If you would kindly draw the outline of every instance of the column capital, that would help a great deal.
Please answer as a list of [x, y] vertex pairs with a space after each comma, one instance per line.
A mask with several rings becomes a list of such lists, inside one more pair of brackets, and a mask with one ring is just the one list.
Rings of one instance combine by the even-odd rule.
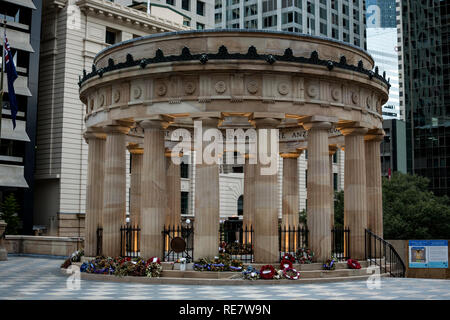
[[130, 143], [127, 147], [128, 151], [132, 154], [142, 154], [144, 153], [144, 149], [143, 148], [138, 145], [140, 144], [134, 143]]
[[295, 158], [295, 159], [299, 157], [300, 155], [300, 153], [296, 152], [281, 152], [280, 155], [283, 159]]
[[340, 128], [341, 133], [345, 136], [352, 136], [363, 135], [363, 136], [368, 132], [368, 128], [364, 127], [348, 127], [344, 128]]
[[103, 127], [103, 131], [108, 134], [112, 134], [117, 133], [127, 134], [129, 132], [130, 128], [130, 127], [123, 126], [119, 125], [105, 125], [107, 126]]
[[303, 125], [304, 129], [310, 131], [308, 130], [315, 129], [324, 130], [328, 130], [332, 128], [332, 123], [327, 121], [316, 121], [312, 122], [304, 122]]
[[192, 119], [195, 121], [200, 121], [202, 122], [202, 126], [209, 128], [218, 128], [219, 122], [222, 120], [218, 117], [214, 117], [202, 116], [200, 117], [193, 117]]
[[382, 129], [373, 129], [368, 131], [364, 138], [366, 142], [367, 141], [379, 142], [383, 141], [385, 134], [384, 130]]
[[256, 129], [275, 129], [280, 125], [281, 121], [281, 119], [273, 118], [265, 117], [267, 118], [257, 118], [252, 121], [255, 125]]
[[338, 148], [338, 146], [336, 145], [329, 145], [329, 154], [330, 156], [335, 154], [337, 152]]
[[143, 128], [144, 130], [146, 129], [161, 130], [167, 128], [169, 124], [168, 122], [162, 119], [148, 119], [140, 122], [139, 121], [139, 126]]
[[83, 133], [83, 137], [88, 144], [88, 140], [91, 139], [106, 139], [106, 135], [101, 128], [91, 127], [90, 127]]

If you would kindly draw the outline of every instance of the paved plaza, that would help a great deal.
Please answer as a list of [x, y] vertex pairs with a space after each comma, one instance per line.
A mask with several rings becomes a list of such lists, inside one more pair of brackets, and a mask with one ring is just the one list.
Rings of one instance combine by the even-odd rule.
[[380, 288], [368, 288], [366, 281], [314, 284], [273, 285], [249, 286], [200, 286], [178, 285], [161, 285], [126, 283], [105, 282], [81, 280], [79, 289], [70, 289], [67, 285], [67, 277], [60, 273], [59, 267], [63, 260], [48, 257], [14, 256], [10, 255], [7, 261], [0, 262], [0, 299], [44, 299], [48, 300], [61, 299], [85, 299], [89, 300], [106, 299], [185, 300], [215, 299], [238, 300], [268, 299], [272, 300], [331, 299], [357, 300], [376, 299], [403, 299], [443, 299], [450, 300], [450, 280], [381, 278]]

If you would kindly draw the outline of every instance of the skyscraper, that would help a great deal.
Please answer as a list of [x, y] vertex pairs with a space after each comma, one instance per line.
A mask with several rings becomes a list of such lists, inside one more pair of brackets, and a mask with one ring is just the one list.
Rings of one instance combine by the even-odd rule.
[[395, 15], [395, 0], [371, 0], [366, 2], [367, 8], [366, 18], [367, 22], [367, 51], [371, 54], [380, 70], [386, 72], [386, 77], [390, 79], [389, 101], [383, 106], [383, 117], [386, 119], [400, 119], [399, 95], [398, 68], [397, 43], [397, 33]]
[[264, 29], [294, 32], [326, 37], [346, 42], [357, 46], [366, 49], [366, 21], [364, 0], [266, 0], [215, 0], [215, 28]]
[[400, 75], [400, 107], [405, 109], [407, 148], [407, 160], [408, 172], [424, 176], [430, 178], [430, 189], [437, 195], [450, 195], [450, 88], [449, 29], [450, 1], [429, 0], [429, 1], [397, 0], [397, 22], [399, 26], [399, 48], [398, 52]]

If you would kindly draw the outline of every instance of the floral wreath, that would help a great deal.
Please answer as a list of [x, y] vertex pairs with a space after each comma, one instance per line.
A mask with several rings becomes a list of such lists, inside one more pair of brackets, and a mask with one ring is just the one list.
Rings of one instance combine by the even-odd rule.
[[332, 259], [328, 259], [324, 265], [323, 266], [324, 269], [327, 270], [334, 270], [336, 267], [335, 259], [333, 257]]
[[300, 274], [296, 269], [292, 268], [286, 268], [283, 270], [283, 274], [286, 279], [293, 280], [298, 280], [300, 275]]
[[352, 259], [348, 259], [347, 262], [348, 267], [351, 269], [361, 269], [361, 267], [360, 263], [356, 260]]
[[242, 275], [244, 279], [251, 280], [255, 280], [260, 278], [260, 272], [258, 271], [253, 267], [252, 266], [248, 266], [246, 270], [242, 271]]
[[147, 277], [160, 277], [162, 271], [162, 267], [160, 263], [154, 262], [149, 263], [146, 268], [146, 273]]
[[273, 279], [276, 272], [275, 268], [271, 265], [264, 265], [260, 270], [260, 277], [263, 279]]
[[291, 263], [295, 263], [295, 259], [296, 260], [294, 256], [289, 253], [285, 253], [282, 257], [282, 260], [289, 260]]
[[308, 248], [299, 248], [296, 253], [296, 256], [299, 263], [304, 264], [309, 264], [313, 262], [314, 252], [313, 252]]
[[287, 268], [292, 268], [293, 266], [292, 262], [289, 260], [283, 259], [280, 264], [280, 269], [283, 270]]
[[150, 258], [149, 258], [146, 263], [148, 265], [152, 263], [162, 264], [161, 263], [161, 262], [159, 258], [155, 256]]

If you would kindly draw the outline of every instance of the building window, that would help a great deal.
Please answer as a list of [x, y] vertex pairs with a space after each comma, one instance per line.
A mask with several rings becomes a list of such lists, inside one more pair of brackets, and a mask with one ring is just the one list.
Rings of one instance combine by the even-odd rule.
[[175, 6], [175, 0], [166, 0], [166, 2], [167, 4]]
[[333, 183], [334, 191], [337, 191], [338, 187], [338, 175], [337, 173], [333, 173]]
[[190, 0], [182, 0], [182, 9], [186, 10], [187, 11], [191, 10], [190, 9]]
[[181, 178], [189, 178], [189, 165], [183, 162], [181, 162], [180, 167], [180, 174]]
[[277, 25], [277, 17], [275, 14], [274, 16], [264, 17], [263, 22], [263, 27], [267, 28], [268, 27], [272, 27]]
[[205, 29], [205, 25], [201, 23], [197, 23], [197, 30], [201, 30]]
[[205, 15], [204, 8], [205, 10], [205, 3], [201, 1], [197, 1], [197, 14], [203, 16]]
[[111, 29], [106, 29], [105, 42], [106, 43], [111, 45], [116, 43], [118, 39], [118, 31]]
[[238, 199], [237, 204], [237, 212], [238, 216], [243, 216], [243, 206], [244, 198], [242, 194]]
[[188, 214], [188, 209], [189, 197], [189, 193], [187, 192], [181, 192], [181, 214]]
[[335, 152], [333, 155], [333, 163], [337, 163], [338, 157], [337, 156], [338, 152]]

